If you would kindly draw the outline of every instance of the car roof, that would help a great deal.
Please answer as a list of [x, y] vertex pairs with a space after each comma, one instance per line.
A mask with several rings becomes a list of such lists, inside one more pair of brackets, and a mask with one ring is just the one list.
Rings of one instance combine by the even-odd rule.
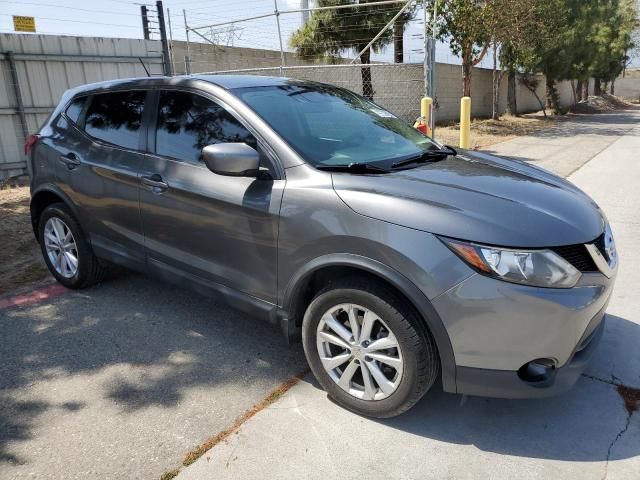
[[270, 86], [279, 86], [291, 84], [306, 84], [310, 85], [315, 82], [307, 82], [283, 77], [279, 77], [255, 75], [232, 75], [196, 74], [170, 77], [165, 76], [143, 77], [138, 77], [105, 81], [78, 86], [69, 91], [74, 95], [79, 93], [106, 90], [132, 88], [150, 88], [168, 85], [177, 85], [188, 86], [203, 81], [220, 87], [227, 90], [232, 90], [238, 88]]

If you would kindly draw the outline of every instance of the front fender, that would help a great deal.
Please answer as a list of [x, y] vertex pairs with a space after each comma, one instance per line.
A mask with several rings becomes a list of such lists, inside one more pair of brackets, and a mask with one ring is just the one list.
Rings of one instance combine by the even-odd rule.
[[[283, 305], [286, 312], [293, 312], [297, 298], [312, 275], [322, 269], [328, 267], [352, 267], [376, 276], [393, 286], [408, 299], [421, 315], [433, 336], [439, 351], [442, 368], [442, 380], [445, 391], [456, 391], [455, 366], [455, 358], [451, 342], [443, 322], [430, 301], [421, 290], [406, 277], [399, 272], [374, 259], [354, 254], [344, 253], [334, 253], [318, 257], [309, 262], [297, 271], [292, 277], [285, 290]], [[289, 329], [294, 326], [288, 325]]]

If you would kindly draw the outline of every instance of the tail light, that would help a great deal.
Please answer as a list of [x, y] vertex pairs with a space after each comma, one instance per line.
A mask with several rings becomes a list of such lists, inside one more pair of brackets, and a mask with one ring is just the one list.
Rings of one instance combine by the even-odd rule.
[[35, 145], [40, 137], [36, 134], [33, 134], [28, 136], [25, 142], [24, 147], [24, 151], [25, 155], [28, 155], [30, 151]]

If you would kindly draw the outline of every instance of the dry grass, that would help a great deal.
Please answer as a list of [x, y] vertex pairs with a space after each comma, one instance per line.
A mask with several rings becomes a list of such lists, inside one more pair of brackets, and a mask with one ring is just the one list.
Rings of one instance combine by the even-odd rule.
[[42, 258], [39, 246], [35, 239], [32, 229], [30, 218], [29, 203], [30, 195], [28, 187], [24, 185], [24, 180], [10, 184], [5, 184], [0, 190], [0, 244], [5, 247], [4, 253], [0, 258], [0, 294], [43, 279], [49, 275]]
[[[507, 116], [502, 116], [499, 120], [483, 119], [478, 119], [472, 120], [471, 131], [471, 135], [472, 149], [476, 150], [523, 135], [527, 135], [537, 131], [555, 126], [559, 122], [564, 118], [551, 116], [545, 119], [541, 112], [517, 117]], [[437, 141], [456, 147], [459, 143], [459, 124], [455, 123], [446, 125], [435, 128], [435, 136]]]

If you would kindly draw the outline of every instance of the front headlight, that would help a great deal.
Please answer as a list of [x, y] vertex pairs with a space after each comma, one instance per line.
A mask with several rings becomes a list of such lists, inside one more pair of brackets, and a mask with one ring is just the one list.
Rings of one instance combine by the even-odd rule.
[[569, 263], [551, 250], [543, 249], [511, 249], [489, 246], [445, 238], [440, 239], [455, 253], [467, 263], [481, 273], [506, 281], [533, 286], [555, 288], [569, 288], [574, 287], [582, 274]]

